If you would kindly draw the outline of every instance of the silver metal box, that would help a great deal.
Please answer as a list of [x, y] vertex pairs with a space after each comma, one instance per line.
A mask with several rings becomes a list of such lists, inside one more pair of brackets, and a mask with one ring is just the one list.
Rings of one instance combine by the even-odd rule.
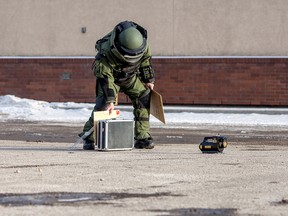
[[95, 148], [102, 151], [117, 150], [131, 150], [134, 146], [134, 121], [132, 120], [113, 120], [109, 119], [111, 120], [101, 120], [98, 122], [96, 136], [96, 140], [97, 140], [96, 144], [97, 148]]

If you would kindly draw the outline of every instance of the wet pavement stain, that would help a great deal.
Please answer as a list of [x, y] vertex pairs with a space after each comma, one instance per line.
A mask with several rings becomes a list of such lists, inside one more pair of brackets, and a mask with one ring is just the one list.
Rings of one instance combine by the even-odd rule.
[[162, 214], [160, 215], [169, 216], [192, 216], [205, 216], [212, 215], [231, 216], [237, 216], [237, 209], [233, 208], [218, 208], [220, 209], [214, 208], [178, 208], [180, 209], [164, 210], [152, 210], [152, 212], [157, 212]]
[[47, 164], [43, 165], [45, 164], [40, 165], [42, 164], [32, 165], [20, 165], [4, 166], [0, 166], [0, 169], [9, 169], [13, 168], [11, 169], [18, 168], [34, 168], [47, 167], [62, 166], [79, 165], [83, 163], [78, 163], [76, 164]]
[[98, 204], [109, 204], [108, 201], [118, 200], [128, 198], [144, 198], [172, 196], [182, 196], [177, 194], [165, 193], [152, 193], [148, 194], [132, 193], [77, 193], [55, 192], [45, 192], [43, 193], [19, 194], [0, 194], [0, 205], [5, 206], [12, 206], [10, 207], [16, 206], [39, 205], [72, 205], [79, 204], [77, 205]]
[[284, 205], [288, 205], [288, 199], [283, 199], [277, 202], [272, 202], [272, 205], [282, 205], [280, 206]]

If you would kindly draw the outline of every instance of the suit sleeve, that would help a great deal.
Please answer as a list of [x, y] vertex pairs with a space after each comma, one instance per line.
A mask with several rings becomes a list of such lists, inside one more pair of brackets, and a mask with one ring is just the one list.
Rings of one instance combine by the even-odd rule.
[[146, 83], [154, 83], [155, 81], [154, 71], [151, 60], [152, 57], [151, 54], [150, 48], [149, 45], [143, 57], [143, 61], [142, 61], [139, 69], [140, 73], [140, 77], [143, 82]]
[[[97, 80], [96, 85], [98, 85], [99, 85], [103, 93], [103, 95], [106, 101], [106, 103], [115, 103], [116, 99], [116, 91], [114, 81], [114, 79], [111, 68], [109, 66], [103, 59], [99, 59], [96, 63], [93, 70]], [[97, 86], [96, 89], [99, 89], [99, 87]]]

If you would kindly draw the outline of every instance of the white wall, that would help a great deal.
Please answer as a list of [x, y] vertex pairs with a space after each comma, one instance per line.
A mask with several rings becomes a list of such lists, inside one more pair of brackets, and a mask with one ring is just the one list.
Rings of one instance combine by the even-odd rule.
[[[24, 55], [33, 56], [37, 55], [44, 56], [91, 56], [95, 54], [94, 47], [95, 41], [112, 29], [119, 22], [125, 20], [133, 20], [147, 29], [153, 55], [229, 56], [233, 55], [244, 56], [264, 55], [269, 56], [282, 56], [288, 54], [288, 4], [288, 0], [143, 0], [10, 0], [0, 0], [0, 56], [14, 56]], [[81, 27], [86, 27], [87, 31], [85, 34], [81, 33]]]

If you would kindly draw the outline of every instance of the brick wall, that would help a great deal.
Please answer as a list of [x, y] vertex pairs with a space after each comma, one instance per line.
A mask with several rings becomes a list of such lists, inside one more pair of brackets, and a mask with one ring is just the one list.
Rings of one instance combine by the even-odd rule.
[[[165, 104], [192, 105], [227, 105], [258, 106], [288, 106], [288, 77], [287, 73], [288, 65], [288, 58], [154, 58], [153, 63], [156, 75], [156, 81], [155, 90], [161, 93]], [[40, 100], [66, 102], [66, 101], [83, 102], [95, 102], [95, 79], [90, 70], [92, 58], [15, 58], [0, 58], [0, 95], [12, 94], [20, 97]], [[119, 103], [130, 103], [127, 97], [121, 94], [119, 98]]]

